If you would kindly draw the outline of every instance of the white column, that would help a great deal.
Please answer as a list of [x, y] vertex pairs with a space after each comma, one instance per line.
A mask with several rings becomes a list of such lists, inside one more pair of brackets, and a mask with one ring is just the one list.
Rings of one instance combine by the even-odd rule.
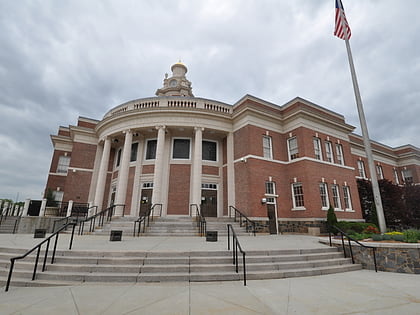
[[152, 204], [162, 203], [162, 195], [161, 197], [162, 189], [162, 184], [163, 166], [164, 158], [163, 153], [164, 155], [165, 135], [165, 126], [157, 126], [156, 129], [158, 129], [158, 133], [156, 153], [154, 172], [154, 180], [153, 184], [154, 184], [152, 199]]
[[235, 206], [235, 182], [234, 161], [234, 143], [233, 134], [231, 131], [227, 136], [227, 143], [226, 147], [227, 153], [226, 151], [227, 157], [227, 190], [228, 206]]
[[66, 217], [70, 217], [71, 215], [73, 204], [73, 200], [69, 200], [68, 207], [66, 215]]
[[45, 212], [47, 200], [45, 197], [43, 200], [42, 198], [41, 206], [39, 214], [40, 217], [43, 217], [45, 214]]
[[137, 155], [137, 159], [135, 169], [134, 181], [133, 186], [133, 193], [131, 207], [130, 216], [138, 216], [139, 212], [140, 200], [140, 193], [141, 189], [140, 184], [140, 178], [142, 171], [142, 163], [144, 151], [145, 142], [143, 137], [140, 134], [139, 139], [139, 141]]
[[111, 139], [107, 137], [104, 141], [104, 146], [101, 160], [99, 169], [98, 180], [95, 194], [94, 203], [98, 208], [98, 212], [102, 210], [102, 207], [105, 189], [106, 181], [107, 174], [109, 161], [111, 146]]
[[192, 197], [191, 199], [193, 204], [201, 205], [201, 193], [202, 171], [202, 133], [204, 130], [204, 128], [197, 127], [194, 128], [195, 132], [194, 151], [193, 161], [192, 166], [193, 164], [192, 177]]
[[88, 202], [93, 205], [98, 181], [99, 168], [100, 166], [101, 160], [103, 153], [103, 146], [98, 143], [97, 146], [95, 157], [94, 165], [89, 191]]
[[[127, 130], [123, 132], [125, 133], [125, 137], [124, 146], [122, 152], [120, 168], [118, 174], [118, 178], [117, 183], [115, 204], [120, 205], [125, 204], [126, 195], [127, 189], [128, 178], [130, 158], [131, 154], [132, 138], [132, 134], [131, 130]], [[123, 216], [123, 207], [118, 205], [115, 209], [115, 216]]]

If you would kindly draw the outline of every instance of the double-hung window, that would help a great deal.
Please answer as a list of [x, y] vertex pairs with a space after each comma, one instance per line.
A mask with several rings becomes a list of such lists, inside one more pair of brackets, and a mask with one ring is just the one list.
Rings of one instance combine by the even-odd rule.
[[336, 155], [337, 163], [341, 165], [344, 165], [344, 161], [343, 148], [341, 144], [336, 144]]
[[363, 178], [367, 178], [366, 177], [364, 162], [362, 160], [358, 160], [357, 162], [358, 170], [359, 177]]
[[332, 145], [330, 141], [326, 141], [325, 143], [326, 155], [326, 161], [332, 163], [334, 162], [333, 157]]
[[288, 139], [288, 146], [289, 156], [289, 160], [297, 159], [299, 156], [298, 144], [296, 136], [292, 138]]
[[315, 159], [320, 160], [322, 160], [322, 156], [321, 141], [319, 138], [315, 137], [313, 139], [314, 149]]
[[352, 205], [351, 201], [350, 190], [349, 186], [343, 186], [343, 192], [344, 206], [346, 210], [352, 210]]
[[377, 165], [376, 167], [378, 179], [384, 179], [383, 169], [381, 165]]
[[69, 167], [70, 161], [70, 156], [60, 156], [59, 159], [57, 169], [57, 173], [67, 173]]
[[339, 186], [335, 184], [331, 186], [332, 192], [333, 201], [333, 205], [335, 209], [341, 209], [341, 204], [340, 197]]
[[327, 185], [326, 183], [320, 183], [319, 186], [321, 201], [322, 209], [327, 210], [329, 206], [328, 192]]
[[264, 158], [272, 159], [272, 138], [269, 136], [263, 136], [263, 154]]
[[202, 141], [202, 160], [209, 161], [217, 161], [217, 142], [211, 141]]
[[152, 140], [147, 140], [146, 149], [146, 155], [145, 159], [148, 160], [152, 160], [156, 159], [157, 139], [150, 139]]
[[293, 203], [293, 208], [298, 209], [304, 209], [304, 199], [303, 188], [302, 183], [293, 183], [292, 185]]

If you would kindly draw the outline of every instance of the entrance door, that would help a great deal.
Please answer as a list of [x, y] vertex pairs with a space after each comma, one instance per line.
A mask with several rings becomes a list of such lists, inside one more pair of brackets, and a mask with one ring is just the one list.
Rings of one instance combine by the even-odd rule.
[[142, 189], [141, 197], [140, 206], [139, 216], [146, 214], [149, 209], [150, 209], [151, 205], [153, 189]]
[[217, 217], [217, 190], [202, 190], [202, 195], [201, 210], [204, 216], [207, 217]]
[[269, 220], [269, 230], [270, 234], [277, 234], [277, 229], [275, 209], [275, 204], [273, 204], [267, 203], [267, 212]]

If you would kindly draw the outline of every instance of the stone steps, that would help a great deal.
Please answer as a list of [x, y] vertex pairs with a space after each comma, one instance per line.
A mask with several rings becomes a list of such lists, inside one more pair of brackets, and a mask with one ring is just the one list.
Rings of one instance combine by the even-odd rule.
[[[41, 253], [35, 282], [31, 280], [34, 264], [34, 254], [21, 261], [16, 262], [11, 284], [13, 286], [36, 286], [75, 285], [83, 282], [106, 283], [164, 282], [171, 281], [219, 281], [238, 280], [243, 279], [242, 256], [239, 256], [239, 273], [235, 273], [235, 267], [232, 263], [232, 253], [227, 251], [165, 252], [142, 252], [132, 251], [110, 252], [82, 251], [62, 251], [56, 252], [56, 259], [54, 265], [48, 264], [45, 272], [41, 272], [43, 257]], [[322, 248], [307, 250], [255, 250], [247, 252], [246, 263], [247, 279], [268, 279], [320, 275], [361, 269], [361, 265], [352, 265], [350, 259], [343, 258], [341, 253], [335, 248]], [[4, 285], [6, 281], [10, 264], [10, 258], [23, 253], [23, 250], [0, 248], [0, 285]]]
[[0, 234], [12, 234], [15, 226], [16, 221], [19, 220], [19, 217], [15, 216], [9, 216], [5, 218], [4, 217], [0, 225]]

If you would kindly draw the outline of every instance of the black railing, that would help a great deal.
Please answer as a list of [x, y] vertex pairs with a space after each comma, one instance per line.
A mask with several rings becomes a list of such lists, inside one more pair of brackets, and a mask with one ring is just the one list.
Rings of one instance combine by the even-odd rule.
[[238, 252], [238, 251], [242, 253], [243, 261], [243, 274], [244, 286], [246, 286], [246, 254], [242, 249], [236, 234], [231, 224], [227, 224], [228, 234], [228, 249], [230, 252], [230, 230], [232, 234], [232, 255], [233, 265], [235, 265], [235, 269], [236, 273], [239, 273]]
[[199, 205], [195, 204], [190, 204], [190, 213], [191, 217], [194, 213], [196, 217], [197, 227], [199, 231], [200, 236], [205, 236], [206, 232], [206, 220], [201, 210], [200, 209]]
[[353, 264], [355, 264], [351, 241], [352, 241], [364, 248], [368, 248], [372, 249], [373, 253], [373, 258], [374, 262], [375, 272], [377, 272], [376, 252], [376, 248], [371, 246], [367, 246], [354, 239], [347, 234], [336, 226], [329, 226], [328, 231], [329, 229], [329, 240], [330, 248], [332, 245], [332, 240], [331, 233], [332, 235], [331, 229], [335, 229], [341, 236], [341, 240], [343, 249], [344, 257], [347, 258], [345, 247], [344, 238], [345, 235], [346, 239], [347, 237], [350, 254], [352, 261]]
[[239, 210], [233, 206], [229, 206], [229, 217], [232, 218], [232, 212], [234, 212], [234, 222], [237, 222], [237, 218], [238, 218], [240, 225], [241, 228], [244, 223], [246, 227], [246, 231], [249, 232], [251, 229], [255, 237], [256, 235], [256, 222], [250, 219], [244, 214]]
[[146, 226], [149, 226], [150, 220], [150, 215], [152, 219], [152, 223], [153, 222], [155, 214], [156, 209], [158, 208], [159, 210], [159, 216], [161, 216], [162, 210], [162, 204], [154, 204], [149, 208], [145, 214], [141, 215], [140, 215], [138, 219], [134, 221], [134, 225], [133, 236], [136, 236], [136, 228], [138, 223], [137, 236], [141, 235], [140, 234], [141, 230], [141, 226], [143, 223], [143, 233], [145, 232], [146, 228]]
[[125, 205], [123, 204], [115, 204], [101, 211], [90, 216], [85, 219], [81, 220], [79, 226], [79, 235], [83, 235], [84, 231], [84, 226], [86, 222], [89, 222], [89, 232], [94, 232], [96, 227], [102, 227], [104, 224], [104, 222], [109, 222], [112, 220], [112, 216], [114, 215], [116, 207], [123, 207], [123, 212], [121, 213], [124, 213], [125, 209]]
[[72, 225], [72, 232], [69, 246], [69, 250], [71, 250], [73, 241], [74, 234], [76, 223], [70, 222], [66, 225], [65, 225], [55, 232], [31, 249], [24, 254], [20, 256], [14, 257], [10, 259], [11, 263], [5, 290], [7, 292], [9, 288], [11, 280], [15, 262], [17, 260], [23, 259], [36, 250], [37, 250], [36, 258], [34, 263], [34, 267], [32, 276], [32, 280], [35, 280], [38, 264], [39, 259], [41, 251], [42, 245], [46, 243], [44, 259], [43, 260], [42, 272], [46, 271], [45, 270], [47, 261], [50, 242], [53, 237], [55, 237], [53, 252], [51, 258], [51, 264], [55, 264], [54, 263], [55, 256], [59, 233], [67, 228], [67, 226]]

